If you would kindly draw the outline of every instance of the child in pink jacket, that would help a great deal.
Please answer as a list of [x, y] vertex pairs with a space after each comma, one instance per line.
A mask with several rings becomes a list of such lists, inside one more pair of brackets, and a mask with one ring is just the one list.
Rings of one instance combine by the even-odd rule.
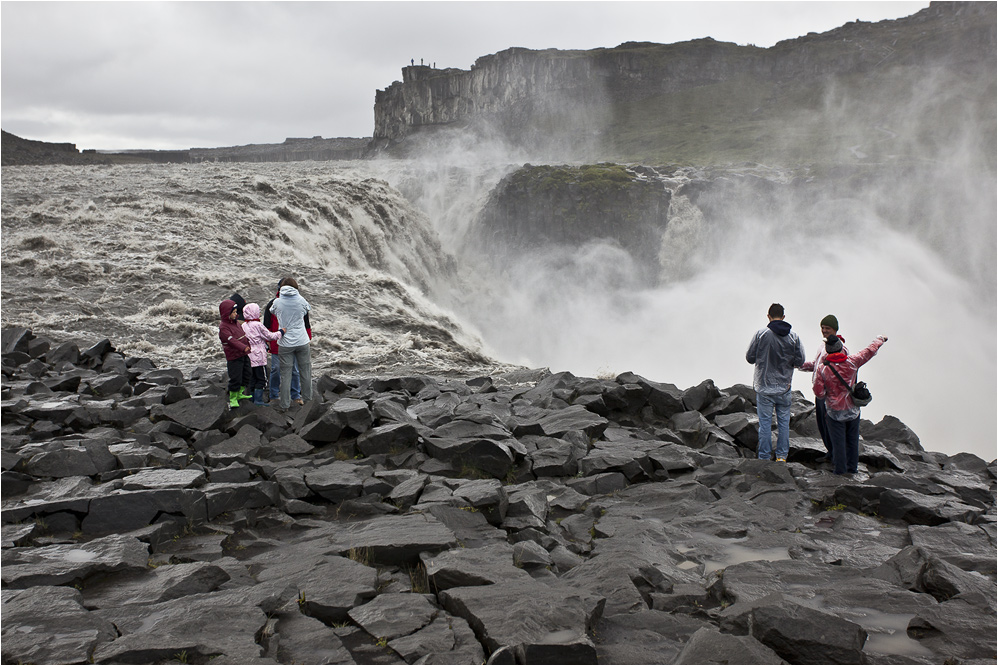
[[255, 303], [247, 303], [243, 309], [245, 321], [242, 326], [251, 349], [249, 355], [252, 368], [252, 377], [251, 386], [254, 404], [263, 405], [263, 392], [266, 385], [267, 346], [267, 340], [277, 341], [283, 336], [284, 328], [272, 332], [265, 327], [260, 320], [261, 314], [259, 305]]

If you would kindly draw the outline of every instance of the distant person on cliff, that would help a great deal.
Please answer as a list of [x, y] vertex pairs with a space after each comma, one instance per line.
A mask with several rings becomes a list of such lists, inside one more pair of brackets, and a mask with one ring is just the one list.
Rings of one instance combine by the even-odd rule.
[[769, 324], [754, 335], [746, 354], [746, 361], [755, 365], [754, 378], [754, 387], [756, 391], [759, 428], [757, 455], [759, 459], [771, 460], [772, 446], [772, 419], [775, 408], [778, 429], [776, 455], [777, 461], [786, 462], [789, 452], [789, 424], [791, 412], [791, 386], [794, 367], [800, 367], [805, 361], [804, 349], [796, 333], [792, 332], [790, 324], [784, 321], [785, 313], [782, 305], [774, 302], [768, 311]]
[[242, 326], [237, 322], [238, 314], [236, 302], [230, 299], [224, 299], [219, 306], [220, 319], [219, 330], [219, 338], [222, 344], [227, 366], [229, 405], [233, 410], [239, 406], [238, 400], [251, 398], [244, 390], [251, 382], [251, 367], [249, 359], [249, 353], [251, 349]]
[[[281, 376], [288, 377], [292, 375], [293, 366], [296, 362], [300, 371], [302, 398], [306, 401], [312, 399], [310, 344], [310, 337], [305, 325], [305, 320], [311, 309], [310, 304], [300, 295], [297, 282], [291, 276], [282, 280], [279, 296], [271, 306], [272, 313], [277, 317], [280, 326], [286, 332], [278, 342], [280, 369]], [[282, 382], [280, 386], [280, 408], [285, 411], [290, 408], [291, 401], [290, 382]]]
[[[838, 334], [839, 323], [834, 315], [828, 314], [820, 322], [820, 327], [822, 342], [815, 360], [811, 362], [806, 362], [799, 368], [803, 371], [812, 372], [812, 386], [817, 376], [819, 368], [827, 353], [824, 341], [835, 335], [843, 343], [842, 352], [848, 355], [848, 349], [844, 346], [845, 338]], [[815, 414], [819, 432], [827, 453], [825, 457], [819, 458], [817, 462], [832, 461], [832, 446], [825, 424], [826, 411], [825, 400], [816, 397], [816, 407]]]
[[277, 341], [283, 336], [283, 329], [273, 332], [267, 329], [260, 320], [261, 316], [260, 308], [257, 303], [249, 303], [244, 308], [245, 321], [242, 326], [251, 349], [249, 355], [252, 375], [249, 388], [255, 405], [264, 405], [263, 393], [267, 383], [266, 373], [268, 341]]
[[815, 396], [826, 402], [826, 428], [832, 443], [833, 472], [838, 475], [858, 472], [860, 407], [853, 401], [852, 389], [856, 382], [858, 369], [870, 360], [887, 340], [886, 336], [879, 336], [867, 347], [857, 354], [847, 355], [840, 339], [833, 335], [826, 340], [825, 349], [827, 354], [816, 374], [814, 381]]
[[[281, 376], [279, 356], [279, 347], [276, 341], [269, 341], [269, 348], [270, 356], [269, 401], [278, 401], [279, 393], [281, 382]], [[280, 289], [284, 283], [283, 277], [278, 284], [275, 297], [265, 305], [262, 323], [268, 330], [273, 332], [279, 330], [279, 322], [272, 312], [272, 306], [280, 295]], [[304, 403], [301, 397], [300, 371], [296, 360], [293, 365], [290, 388], [292, 401], [299, 405]], [[304, 318], [304, 324], [307, 335], [311, 340], [312, 334], [308, 313]]]

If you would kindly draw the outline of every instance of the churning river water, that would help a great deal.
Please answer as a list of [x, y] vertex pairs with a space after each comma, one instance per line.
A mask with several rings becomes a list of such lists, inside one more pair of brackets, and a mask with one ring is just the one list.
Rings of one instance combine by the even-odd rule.
[[[2, 168], [2, 321], [54, 338], [93, 341], [106, 337], [127, 354], [150, 357], [161, 366], [222, 368], [217, 334], [218, 302], [236, 291], [262, 306], [274, 295], [279, 277], [294, 274], [313, 307], [313, 359], [320, 372], [347, 374], [430, 373], [463, 377], [500, 372], [522, 365], [591, 376], [613, 376], [627, 370], [684, 388], [711, 377], [720, 388], [752, 381], [743, 353], [771, 303], [782, 302], [810, 357], [818, 351], [820, 318], [836, 313], [848, 348], [858, 350], [882, 333], [891, 339], [860, 374], [875, 394], [864, 418], [893, 414], [916, 431], [926, 449], [952, 453], [970, 450], [989, 461], [995, 458], [996, 384], [993, 208], [979, 220], [962, 211], [963, 235], [984, 247], [940, 247], [938, 229], [887, 222], [862, 201], [838, 198], [806, 212], [783, 208], [766, 215], [730, 213], [723, 225], [713, 224], [677, 189], [698, 174], [679, 170], [661, 181], [674, 192], [670, 224], [661, 252], [663, 281], [653, 287], [635, 281], [627, 253], [599, 240], [579, 248], [546, 248], [500, 266], [467, 249], [478, 211], [499, 179], [519, 164], [439, 164], [387, 161]], [[810, 398], [810, 374], [798, 373], [794, 386]]]

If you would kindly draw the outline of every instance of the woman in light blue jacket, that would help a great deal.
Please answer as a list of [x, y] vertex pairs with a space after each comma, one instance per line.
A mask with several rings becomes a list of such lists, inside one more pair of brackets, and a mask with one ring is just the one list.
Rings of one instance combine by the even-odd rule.
[[[310, 311], [310, 304], [299, 294], [297, 281], [289, 277], [282, 280], [283, 285], [280, 289], [279, 296], [271, 307], [272, 314], [277, 317], [280, 327], [286, 331], [278, 342], [279, 352], [280, 372], [283, 377], [291, 377], [296, 362], [300, 373], [302, 398], [307, 401], [312, 399], [310, 340], [305, 324], [305, 317]], [[280, 387], [280, 406], [283, 411], [289, 409], [291, 402], [291, 381], [282, 381]]]

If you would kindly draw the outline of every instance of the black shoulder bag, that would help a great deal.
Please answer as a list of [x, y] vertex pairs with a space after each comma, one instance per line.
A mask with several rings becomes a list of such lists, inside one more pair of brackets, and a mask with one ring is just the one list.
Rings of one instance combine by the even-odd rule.
[[872, 400], [872, 396], [865, 382], [857, 381], [853, 387], [849, 386], [831, 363], [826, 359], [823, 363], [830, 368], [839, 380], [847, 389], [854, 403], [858, 407], [862, 407], [868, 405]]

